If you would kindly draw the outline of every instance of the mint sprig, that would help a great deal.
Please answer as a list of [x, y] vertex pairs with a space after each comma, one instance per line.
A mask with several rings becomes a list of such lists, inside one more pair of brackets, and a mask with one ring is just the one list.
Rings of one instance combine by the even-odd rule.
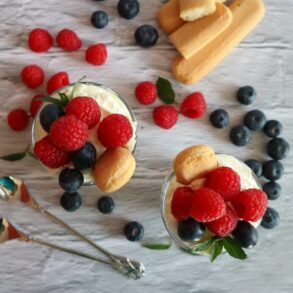
[[224, 238], [223, 237], [223, 241], [224, 247], [230, 256], [242, 260], [247, 258], [247, 256], [245, 252], [235, 239], [229, 236], [228, 236]]
[[56, 105], [62, 108], [64, 107], [64, 106], [61, 100], [48, 96], [44, 97], [42, 97], [36, 100], [39, 100], [45, 102], [51, 103]]
[[148, 243], [142, 243], [142, 246], [149, 249], [154, 250], [166, 250], [170, 248], [171, 248], [172, 244], [172, 242], [164, 243], [150, 243], [146, 242]]
[[174, 90], [170, 81], [164, 78], [160, 77], [159, 77], [156, 83], [158, 94], [159, 99], [161, 99], [164, 103], [169, 104], [173, 104], [175, 101], [175, 94]]

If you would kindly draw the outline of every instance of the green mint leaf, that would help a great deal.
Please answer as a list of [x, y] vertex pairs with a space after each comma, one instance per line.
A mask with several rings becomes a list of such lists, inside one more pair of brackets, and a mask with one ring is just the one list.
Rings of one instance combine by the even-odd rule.
[[69, 99], [65, 93], [60, 93], [59, 91], [58, 95], [59, 94], [61, 101], [63, 105], [63, 107], [66, 107], [69, 102]]
[[61, 101], [58, 99], [47, 96], [45, 97], [43, 97], [36, 100], [39, 100], [45, 102], [53, 103], [54, 104], [59, 106], [63, 108], [63, 104], [62, 101]]
[[157, 88], [158, 92], [158, 96], [164, 103], [169, 104], [173, 104], [175, 100], [175, 93], [173, 89], [172, 85], [170, 81], [161, 77], [159, 77], [156, 83]]
[[235, 258], [240, 259], [242, 260], [247, 258], [247, 256], [244, 250], [243, 249], [236, 240], [229, 236], [223, 238], [223, 243], [224, 247], [229, 255]]
[[167, 242], [169, 243], [143, 243], [142, 246], [149, 249], [156, 250], [166, 250], [170, 248], [171, 248], [172, 244], [172, 242]]
[[213, 243], [215, 240], [215, 238], [211, 238], [213, 239], [210, 239], [201, 243], [197, 244], [193, 249], [193, 250], [198, 252], [207, 250]]
[[223, 241], [223, 239], [218, 240], [217, 238], [217, 240], [213, 242], [211, 252], [211, 262], [212, 262], [222, 253], [224, 244]]
[[86, 78], [86, 75], [83, 76], [74, 83], [69, 99], [72, 100], [75, 94], [76, 89], [77, 87], [80, 83], [82, 81]]
[[25, 157], [26, 153], [27, 152], [22, 152], [18, 153], [15, 153], [0, 157], [1, 160], [10, 161], [16, 161], [20, 160]]

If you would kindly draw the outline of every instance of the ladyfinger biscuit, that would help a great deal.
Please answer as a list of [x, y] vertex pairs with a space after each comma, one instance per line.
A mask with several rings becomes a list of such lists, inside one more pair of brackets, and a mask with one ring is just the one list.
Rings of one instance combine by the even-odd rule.
[[184, 59], [183, 57], [178, 57], [173, 64], [173, 74], [176, 79], [186, 84], [194, 84], [205, 76], [227, 55], [228, 55], [233, 48], [260, 22], [264, 15], [265, 11], [265, 7], [262, 0], [235, 0], [229, 7], [231, 10], [233, 16], [233, 20], [229, 27], [205, 47], [188, 59]]
[[184, 58], [188, 59], [209, 43], [227, 28], [231, 24], [232, 20], [232, 14], [229, 8], [223, 4], [218, 3], [216, 6], [217, 7], [216, 12], [211, 15], [202, 18], [195, 21], [186, 23], [173, 33], [169, 37], [170, 41]]

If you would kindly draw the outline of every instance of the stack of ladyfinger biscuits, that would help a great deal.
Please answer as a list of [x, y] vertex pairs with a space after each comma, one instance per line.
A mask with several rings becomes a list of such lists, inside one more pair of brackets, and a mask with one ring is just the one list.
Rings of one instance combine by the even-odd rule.
[[186, 84], [193, 84], [200, 80], [205, 76], [253, 29], [264, 16], [265, 8], [262, 0], [234, 0], [230, 5], [226, 5], [223, 0], [170, 0], [159, 10], [158, 20], [159, 24], [164, 31], [169, 34], [169, 38], [172, 43], [180, 54], [175, 61], [172, 69], [174, 77], [178, 80]]

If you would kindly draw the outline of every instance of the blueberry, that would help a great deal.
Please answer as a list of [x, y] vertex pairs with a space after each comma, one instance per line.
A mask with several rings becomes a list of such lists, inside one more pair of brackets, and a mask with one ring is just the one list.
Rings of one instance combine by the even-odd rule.
[[62, 196], [60, 202], [61, 205], [66, 211], [71, 212], [76, 211], [81, 205], [81, 198], [78, 192], [71, 193], [65, 192]]
[[267, 229], [272, 229], [279, 225], [280, 219], [279, 213], [274, 209], [270, 207], [268, 207], [263, 217], [261, 222], [261, 226]]
[[287, 141], [282, 138], [275, 138], [271, 140], [270, 140], [267, 145], [267, 151], [268, 155], [274, 159], [281, 160], [279, 159], [283, 159], [288, 155], [289, 149], [289, 145]]
[[254, 131], [263, 129], [266, 122], [266, 118], [264, 114], [264, 113], [259, 110], [252, 110], [247, 113], [244, 118], [244, 123], [249, 129]]
[[131, 19], [135, 17], [139, 12], [140, 8], [139, 2], [136, 0], [119, 0], [117, 8], [120, 15], [122, 17], [126, 19]]
[[262, 187], [263, 191], [267, 194], [269, 200], [275, 200], [279, 198], [281, 194], [281, 186], [276, 182], [273, 181], [265, 183]]
[[224, 128], [228, 126], [230, 120], [229, 115], [226, 111], [222, 109], [218, 109], [218, 110], [213, 111], [210, 116], [210, 121], [212, 125], [216, 128]]
[[125, 225], [124, 229], [124, 233], [126, 237], [129, 241], [138, 241], [142, 239], [144, 234], [144, 230], [143, 226], [139, 223], [134, 221], [135, 222], [129, 222], [129, 223]]
[[95, 164], [97, 155], [96, 149], [91, 143], [87, 142], [82, 148], [72, 153], [72, 162], [75, 167], [80, 170], [84, 170], [90, 168]]
[[97, 203], [97, 207], [101, 213], [106, 214], [108, 214], [112, 212], [115, 206], [114, 201], [111, 197], [107, 196], [104, 196], [100, 198]]
[[109, 20], [108, 19], [108, 14], [103, 11], [96, 11], [92, 14], [91, 18], [91, 22], [93, 26], [99, 29], [103, 28], [107, 26]]
[[50, 127], [54, 121], [65, 114], [63, 109], [59, 106], [54, 104], [48, 104], [41, 110], [39, 118], [40, 119], [40, 123], [43, 128], [46, 132], [49, 132], [50, 128]]
[[278, 136], [282, 133], [283, 127], [281, 123], [279, 121], [275, 120], [270, 120], [268, 121], [267, 121], [264, 127], [264, 130], [265, 134], [269, 137], [274, 138]]
[[245, 160], [245, 164], [249, 166], [250, 168], [258, 178], [259, 177], [262, 175], [262, 163], [256, 160], [251, 159], [246, 161]]
[[83, 174], [78, 170], [76, 169], [72, 169], [66, 168], [62, 170], [59, 176], [59, 184], [63, 190], [64, 188], [64, 190], [69, 193], [73, 193], [77, 191], [83, 184], [84, 180]]
[[246, 105], [252, 104], [255, 101], [256, 97], [256, 92], [254, 88], [250, 86], [244, 86], [239, 89], [237, 93], [237, 98], [240, 103]]
[[251, 140], [251, 133], [249, 129], [245, 126], [243, 125], [239, 125], [231, 129], [230, 134], [230, 139], [234, 145], [235, 144], [237, 146], [244, 146], [248, 144]]
[[281, 178], [284, 172], [284, 168], [281, 162], [276, 160], [270, 160], [263, 164], [263, 176], [269, 180], [273, 181], [277, 180]]
[[3, 222], [3, 218], [0, 218], [0, 232], [4, 227]]
[[232, 233], [232, 234], [242, 247], [247, 248], [251, 248], [255, 246], [257, 244], [259, 236], [258, 237], [258, 232], [249, 222], [239, 221], [235, 229]]
[[201, 223], [198, 222], [191, 218], [188, 219], [180, 222], [179, 222], [177, 231], [180, 238], [184, 241], [199, 241], [204, 236], [205, 232], [205, 226]]
[[141, 46], [142, 47], [147, 48], [155, 45], [157, 42], [159, 36], [157, 31], [153, 26], [149, 25], [143, 25], [139, 27], [138, 27], [135, 32], [135, 37], [137, 44]]

